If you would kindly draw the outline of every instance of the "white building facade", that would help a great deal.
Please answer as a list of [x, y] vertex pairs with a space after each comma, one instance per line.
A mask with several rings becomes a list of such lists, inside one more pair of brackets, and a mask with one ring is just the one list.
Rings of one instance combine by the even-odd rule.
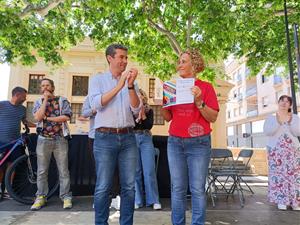
[[[246, 64], [247, 62], [246, 58], [242, 58], [240, 59], [232, 59], [225, 62], [225, 70], [229, 80], [234, 86], [231, 90], [229, 96], [229, 100], [227, 104], [226, 118], [227, 130], [227, 145], [233, 147], [245, 147], [264, 148], [266, 144], [267, 139], [263, 133], [263, 126], [265, 118], [269, 115], [277, 111], [277, 102], [279, 97], [284, 94], [291, 96], [290, 79], [282, 67], [275, 68], [275, 72], [269, 76], [265, 76], [263, 70], [255, 76], [250, 76], [250, 71]], [[299, 91], [296, 95], [296, 99], [298, 107], [298, 112], [300, 111], [299, 102], [300, 104]]]

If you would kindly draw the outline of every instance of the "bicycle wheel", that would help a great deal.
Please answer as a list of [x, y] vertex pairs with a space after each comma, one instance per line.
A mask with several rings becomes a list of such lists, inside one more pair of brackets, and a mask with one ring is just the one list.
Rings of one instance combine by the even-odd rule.
[[[17, 160], [15, 160], [12, 164], [7, 170], [5, 178], [6, 188], [10, 196], [15, 200], [21, 203], [28, 204], [32, 204], [34, 201], [37, 188], [36, 177], [37, 179], [37, 163], [36, 154], [32, 154], [29, 158], [27, 155], [20, 156]], [[55, 161], [52, 156], [50, 164], [48, 178], [49, 192], [47, 198], [50, 198], [56, 191], [59, 185], [58, 170]]]

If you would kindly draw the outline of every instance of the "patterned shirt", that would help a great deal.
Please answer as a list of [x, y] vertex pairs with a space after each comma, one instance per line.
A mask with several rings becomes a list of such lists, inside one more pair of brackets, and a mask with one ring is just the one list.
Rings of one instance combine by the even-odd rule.
[[[42, 130], [40, 131], [40, 135], [47, 137], [63, 136], [62, 131], [62, 123], [60, 122], [54, 122], [46, 120], [43, 120]], [[54, 98], [48, 99], [46, 107], [45, 116], [48, 117], [56, 117], [60, 116], [59, 96], [55, 96]], [[65, 101], [63, 101], [62, 109], [62, 113], [60, 114], [65, 115], [71, 117], [72, 114], [71, 109], [69, 102], [65, 99]], [[35, 103], [33, 110], [33, 114], [34, 114], [38, 111], [41, 106], [44, 99], [42, 99], [42, 102], [39, 98]]]

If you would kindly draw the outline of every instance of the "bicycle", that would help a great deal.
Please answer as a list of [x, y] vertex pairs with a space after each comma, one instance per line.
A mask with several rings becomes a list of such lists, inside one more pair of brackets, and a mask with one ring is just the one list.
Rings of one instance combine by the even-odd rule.
[[[4, 181], [6, 189], [9, 195], [15, 200], [21, 203], [26, 204], [32, 204], [35, 198], [35, 194], [37, 190], [37, 160], [36, 153], [29, 149], [28, 145], [30, 141], [29, 134], [29, 130], [28, 126], [25, 126], [25, 132], [21, 134], [21, 137], [7, 144], [0, 146], [0, 149], [7, 149], [2, 155], [0, 159], [0, 169], [6, 162], [8, 157], [15, 151], [20, 147], [24, 150], [24, 154], [13, 161], [11, 165], [7, 169], [5, 173], [5, 179]], [[47, 196], [49, 198], [54, 195], [59, 185], [58, 170], [53, 156], [50, 163], [48, 178], [49, 192]], [[2, 189], [2, 194], [4, 191]], [[13, 146], [10, 148], [8, 147]]]

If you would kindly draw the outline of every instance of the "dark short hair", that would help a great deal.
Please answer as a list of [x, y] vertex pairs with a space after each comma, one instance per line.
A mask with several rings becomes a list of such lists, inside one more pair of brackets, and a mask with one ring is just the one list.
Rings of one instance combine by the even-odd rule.
[[[293, 103], [292, 99], [293, 98], [287, 95], [281, 95], [278, 100], [278, 102], [283, 101], [285, 99], [287, 99], [290, 104], [291, 107]], [[291, 112], [291, 108], [289, 108], [289, 112]]]
[[27, 93], [27, 90], [25, 88], [17, 86], [18, 87], [13, 88], [12, 92], [12, 96], [14, 96], [18, 93]]
[[106, 53], [105, 51], [106, 57], [106, 59], [108, 55], [112, 57], [114, 57], [116, 53], [116, 49], [120, 49], [123, 50], [128, 51], [128, 48], [125, 46], [121, 44], [113, 44], [109, 45], [106, 49]]
[[44, 81], [48, 81], [51, 85], [54, 89], [55, 88], [54, 81], [48, 78], [44, 78], [40, 80], [40, 84]]

